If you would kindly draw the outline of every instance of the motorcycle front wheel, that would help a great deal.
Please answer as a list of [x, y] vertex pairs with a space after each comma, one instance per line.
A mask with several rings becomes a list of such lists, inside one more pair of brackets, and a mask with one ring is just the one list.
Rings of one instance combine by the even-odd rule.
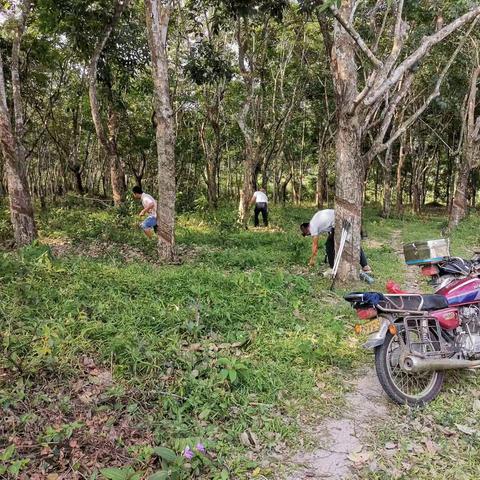
[[444, 377], [444, 373], [435, 371], [417, 372], [406, 372], [401, 369], [400, 364], [400, 344], [398, 335], [404, 335], [404, 331], [400, 330], [397, 335], [393, 335], [389, 332], [387, 332], [384, 343], [375, 349], [375, 360], [376, 372], [381, 385], [384, 390], [393, 401], [399, 404], [406, 404], [410, 406], [421, 406], [433, 400], [440, 392], [442, 388]]

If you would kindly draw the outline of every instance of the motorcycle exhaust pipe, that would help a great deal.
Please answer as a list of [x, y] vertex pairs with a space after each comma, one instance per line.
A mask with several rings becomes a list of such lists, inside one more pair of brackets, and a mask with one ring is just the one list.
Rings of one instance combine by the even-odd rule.
[[424, 359], [414, 356], [408, 356], [404, 358], [403, 369], [408, 372], [436, 371], [443, 370], [476, 368], [480, 367], [480, 360], [471, 361], [467, 360], [459, 359]]

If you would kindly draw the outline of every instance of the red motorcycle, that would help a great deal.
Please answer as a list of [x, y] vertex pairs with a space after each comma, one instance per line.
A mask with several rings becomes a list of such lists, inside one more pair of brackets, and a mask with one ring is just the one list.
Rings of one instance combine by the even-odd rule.
[[421, 258], [412, 259], [407, 256], [408, 244], [404, 249], [408, 264], [417, 264], [422, 267], [422, 274], [428, 276], [434, 289], [435, 294], [419, 294], [403, 292], [390, 281], [387, 285], [388, 294], [373, 292], [351, 293], [344, 298], [351, 303], [360, 319], [370, 321], [355, 326], [355, 332], [370, 334], [364, 348], [374, 349], [376, 372], [384, 391], [395, 402], [412, 406], [422, 405], [434, 399], [441, 391], [445, 370], [480, 368], [480, 260], [478, 256], [471, 261], [448, 256], [448, 251], [439, 256], [438, 252], [417, 253]]

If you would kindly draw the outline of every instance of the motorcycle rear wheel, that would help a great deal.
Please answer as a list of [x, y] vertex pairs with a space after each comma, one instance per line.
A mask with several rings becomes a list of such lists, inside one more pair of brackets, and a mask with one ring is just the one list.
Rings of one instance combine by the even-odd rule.
[[[375, 365], [378, 378], [382, 387], [389, 397], [395, 402], [399, 404], [406, 404], [410, 406], [421, 406], [433, 400], [441, 391], [444, 379], [444, 373], [435, 371], [411, 373], [404, 372], [400, 367], [399, 361], [400, 353], [398, 336], [387, 332], [384, 343], [375, 349]], [[402, 331], [398, 331], [398, 335], [403, 335]]]

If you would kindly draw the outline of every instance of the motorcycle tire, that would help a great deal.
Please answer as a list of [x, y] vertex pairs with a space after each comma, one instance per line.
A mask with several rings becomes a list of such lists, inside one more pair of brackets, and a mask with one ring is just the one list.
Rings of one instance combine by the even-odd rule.
[[[444, 372], [435, 371], [416, 373], [407, 373], [400, 369], [399, 365], [394, 365], [390, 362], [392, 357], [391, 348], [392, 344], [396, 341], [396, 337], [389, 332], [387, 332], [384, 343], [375, 349], [375, 364], [377, 376], [383, 389], [390, 398], [396, 403], [411, 406], [422, 406], [434, 399], [441, 391], [444, 379]], [[414, 381], [409, 382], [408, 377], [415, 376], [422, 377], [422, 382], [426, 383], [425, 389], [415, 394], [407, 391], [408, 387], [408, 383], [418, 387], [418, 379]], [[392, 372], [395, 368], [396, 376]], [[398, 383], [403, 384], [401, 389]], [[398, 334], [401, 334], [401, 330]]]

